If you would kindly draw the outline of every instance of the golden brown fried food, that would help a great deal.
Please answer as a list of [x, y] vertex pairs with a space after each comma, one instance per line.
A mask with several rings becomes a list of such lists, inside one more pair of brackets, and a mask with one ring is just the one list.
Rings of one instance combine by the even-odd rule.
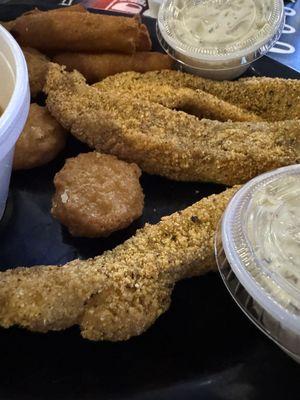
[[77, 70], [83, 74], [89, 83], [97, 82], [106, 77], [115, 74], [126, 71], [133, 71], [142, 72], [153, 71], [172, 68], [173, 61], [168, 55], [156, 52], [137, 52], [131, 55], [114, 53], [91, 54], [79, 53], [70, 53], [60, 53], [54, 56], [53, 61], [61, 65], [65, 65], [69, 71]]
[[[51, 10], [46, 11], [47, 13], [66, 12], [64, 11], [71, 12], [88, 12], [85, 8], [85, 7], [79, 4], [75, 4], [75, 5], [67, 7], [63, 7]], [[14, 26], [16, 19], [15, 20], [5, 21], [0, 21], [0, 24], [4, 26], [8, 31], [12, 31], [11, 30]], [[33, 8], [35, 9], [26, 12], [21, 15], [22, 16], [28, 15], [31, 14], [43, 13], [44, 11], [39, 10], [38, 8]]]
[[13, 169], [16, 170], [29, 169], [43, 165], [53, 160], [64, 147], [66, 142], [66, 132], [62, 127], [49, 113], [47, 109], [36, 104], [31, 104], [28, 118], [22, 133], [16, 144], [13, 165]]
[[32, 97], [36, 97], [37, 94], [42, 91], [46, 81], [46, 76], [48, 71], [49, 65], [49, 59], [45, 55], [41, 54], [38, 50], [31, 48], [22, 48], [27, 64], [29, 76], [30, 91]]
[[72, 236], [93, 237], [107, 236], [115, 231], [125, 228], [142, 215], [144, 203], [144, 195], [139, 180], [141, 172], [137, 164], [127, 164], [113, 156], [93, 152], [77, 155], [79, 156], [67, 160], [62, 170], [56, 174], [54, 181], [56, 189], [52, 205], [52, 215], [68, 228]]
[[[124, 82], [123, 78], [123, 74], [115, 75], [115, 79], [106, 79], [93, 85], [95, 87], [100, 90], [114, 93], [118, 92], [120, 96], [128, 95], [140, 101], [146, 100], [151, 102], [158, 103], [168, 108], [180, 110], [198, 117], [221, 121], [261, 121], [261, 118], [256, 115], [224, 101], [206, 92], [199, 90], [195, 90], [188, 88], [177, 88], [173, 86], [159, 83], [160, 82], [145, 82], [138, 80], [129, 80]], [[118, 80], [119, 75], [122, 83]]]
[[24, 14], [15, 20], [11, 32], [22, 46], [32, 47], [44, 52], [51, 51], [97, 52], [112, 51], [132, 54], [137, 50], [148, 51], [151, 49], [151, 41], [147, 28], [136, 18], [95, 14], [93, 13], [77, 11], [67, 11], [61, 12], [52, 10], [45, 12], [32, 12]]
[[18, 325], [34, 331], [60, 330], [76, 324], [80, 326], [83, 337], [93, 340], [124, 340], [144, 332], [164, 312], [168, 309], [174, 284], [179, 280], [189, 276], [202, 274], [215, 268], [214, 251], [214, 235], [217, 224], [228, 202], [238, 188], [232, 188], [218, 195], [214, 195], [202, 200], [183, 211], [164, 218], [156, 225], [147, 225], [134, 236], [123, 244], [99, 257], [85, 261], [76, 260], [62, 267], [48, 266], [29, 268], [20, 268], [0, 273], [0, 325], [7, 328], [13, 325]]
[[10, 31], [14, 25], [14, 21], [13, 20], [11, 21], [0, 21], [0, 25], [1, 25], [7, 30], [10, 32]]
[[164, 70], [165, 71], [151, 72], [142, 74], [130, 72], [107, 78], [106, 85], [111, 87], [122, 86], [127, 87], [132, 84], [136, 85], [146, 83], [162, 85], [170, 85], [176, 88], [187, 88], [204, 91], [225, 101], [235, 105], [259, 116], [264, 120], [271, 122], [285, 120], [300, 119], [300, 80], [273, 78], [261, 77], [263, 78], [246, 78], [235, 81], [214, 81], [178, 71]]
[[183, 112], [171, 110], [158, 104], [145, 101], [139, 101], [130, 96], [121, 96], [106, 92], [102, 92], [86, 84], [84, 79], [78, 72], [66, 73], [60, 67], [53, 65], [48, 74], [46, 89], [48, 94], [47, 105], [50, 111], [58, 121], [79, 139], [97, 150], [116, 155], [123, 160], [136, 163], [145, 171], [152, 174], [158, 174], [175, 180], [198, 181], [209, 181], [231, 185], [242, 183], [263, 172], [280, 166], [298, 163], [300, 158], [300, 121], [286, 121], [275, 123], [255, 122], [222, 122], [199, 119]]
[[[58, 8], [51, 10], [46, 11], [51, 13], [58, 12], [76, 12], [87, 13], [88, 11], [83, 5], [79, 4], [74, 4], [74, 5], [66, 7], [64, 6], [60, 8]], [[41, 12], [40, 10], [37, 11]]]

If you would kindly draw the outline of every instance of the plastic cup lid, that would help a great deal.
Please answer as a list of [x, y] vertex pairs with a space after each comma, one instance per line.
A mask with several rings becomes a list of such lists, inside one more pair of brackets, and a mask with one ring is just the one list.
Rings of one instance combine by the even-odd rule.
[[300, 165], [296, 165], [278, 169], [260, 176], [250, 181], [239, 190], [228, 205], [222, 220], [221, 233], [223, 248], [228, 262], [237, 278], [250, 295], [256, 300], [258, 304], [284, 326], [295, 333], [300, 333], [300, 257], [294, 257], [300, 250]]
[[[184, 25], [184, 14], [187, 9], [192, 16], [193, 12], [193, 8], [202, 4], [211, 3], [216, 6], [221, 6], [224, 4], [231, 3], [227, 0], [165, 0], [160, 8], [158, 16], [158, 26], [163, 39], [174, 49], [187, 57], [205, 59], [208, 61], [227, 60], [238, 57], [246, 57], [251, 53], [258, 51], [264, 53], [269, 49], [280, 36], [284, 23], [284, 7], [283, 0], [268, 0], [268, 6], [261, 6], [261, 10], [264, 14], [264, 23], [258, 30], [256, 26], [252, 34], [233, 42], [233, 44], [224, 46], [218, 45], [188, 43], [180, 33], [177, 24], [179, 18], [183, 18]], [[251, 55], [251, 61], [253, 61], [253, 55]], [[264, 5], [264, 0], [260, 3]], [[187, 27], [191, 25], [186, 24]]]

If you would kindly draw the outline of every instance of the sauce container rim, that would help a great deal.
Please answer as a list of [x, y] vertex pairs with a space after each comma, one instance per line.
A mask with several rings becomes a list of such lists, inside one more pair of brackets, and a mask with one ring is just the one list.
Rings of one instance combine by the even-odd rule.
[[197, 61], [208, 62], [229, 62], [240, 58], [240, 64], [247, 64], [252, 62], [267, 52], [279, 38], [284, 27], [285, 19], [284, 5], [283, 0], [274, 0], [276, 7], [276, 16], [270, 29], [265, 35], [254, 43], [242, 49], [233, 51], [226, 54], [221, 54], [217, 52], [214, 54], [207, 54], [207, 47], [204, 52], [202, 47], [195, 47], [186, 45], [173, 38], [173, 36], [169, 26], [165, 22], [166, 15], [165, 17], [167, 3], [170, 3], [174, 0], [165, 0], [160, 7], [157, 19], [157, 30], [159, 33], [159, 39], [165, 51], [170, 55], [175, 51], [179, 61], [183, 61], [180, 57], [189, 58], [195, 62]]
[[[261, 184], [276, 183], [278, 178], [294, 175], [300, 178], [300, 165], [297, 164], [272, 171], [259, 176], [244, 185], [233, 197], [229, 203], [217, 228], [215, 238], [215, 254], [218, 268], [222, 279], [231, 296], [248, 318], [267, 336], [293, 359], [300, 364], [300, 311], [299, 302], [287, 292], [280, 291], [280, 287], [276, 286], [272, 280], [267, 280], [263, 268], [257, 268], [252, 259], [244, 258], [245, 253], [236, 251], [233, 235], [230, 235], [230, 229], [234, 229], [234, 223], [239, 224], [238, 220], [244, 221], [243, 215], [252, 218], [252, 214], [247, 206], [251, 205], [252, 196], [245, 207], [240, 205], [241, 201], [245, 201], [252, 188]], [[246, 214], [240, 214], [235, 210], [242, 211]], [[257, 258], [255, 263], [259, 263], [261, 259]], [[232, 217], [235, 211], [236, 218]], [[240, 257], [244, 262], [239, 262]], [[285, 191], [288, 186], [284, 185]], [[293, 201], [297, 198], [292, 196]], [[270, 209], [272, 214], [274, 209]], [[243, 226], [247, 228], [247, 223]]]
[[27, 66], [22, 52], [18, 44], [8, 31], [4, 27], [0, 26], [0, 71], [2, 80], [1, 85], [1, 107], [3, 107], [3, 113], [0, 118], [0, 221], [1, 221], [6, 205], [13, 160], [14, 151], [14, 147], [24, 127], [28, 114], [30, 103], [30, 95]]
[[[288, 309], [276, 301], [276, 296], [268, 293], [262, 285], [259, 285], [253, 276], [245, 266], [238, 254], [239, 248], [236, 242], [236, 238], [232, 231], [239, 228], [235, 225], [237, 221], [237, 215], [242, 203], [249, 201], [246, 196], [259, 184], [270, 180], [289, 175], [300, 175], [300, 165], [291, 165], [293, 166], [283, 167], [278, 169], [261, 175], [253, 179], [243, 186], [233, 197], [225, 211], [219, 229], [222, 243], [222, 247], [228, 263], [233, 272], [240, 283], [255, 301], [272, 316], [275, 320], [280, 321], [281, 325], [287, 328], [296, 334], [300, 334], [300, 315], [295, 315]], [[216, 256], [219, 269], [222, 276], [222, 267], [219, 256], [219, 251], [216, 244]]]
[[0, 25], [0, 34], [9, 47], [12, 53], [14, 64], [15, 62], [15, 72], [14, 76], [15, 80], [15, 86], [11, 97], [0, 118], [0, 146], [9, 148], [14, 145], [18, 137], [13, 137], [12, 131], [9, 129], [10, 127], [18, 117], [22, 118], [24, 113], [24, 104], [28, 104], [29, 109], [29, 85], [27, 65], [21, 48], [13, 37], [5, 28]]

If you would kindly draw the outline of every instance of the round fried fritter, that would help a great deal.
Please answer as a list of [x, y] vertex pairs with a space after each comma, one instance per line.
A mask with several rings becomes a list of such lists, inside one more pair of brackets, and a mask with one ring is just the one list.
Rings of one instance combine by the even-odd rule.
[[139, 181], [141, 172], [137, 164], [131, 164], [118, 160], [116, 157], [95, 152], [90, 152], [68, 159], [62, 170], [56, 174], [54, 181], [56, 192], [53, 199], [52, 215], [68, 228], [72, 236], [93, 237], [105, 237], [118, 230], [125, 228], [141, 215], [143, 211], [144, 197]]
[[50, 114], [47, 109], [36, 104], [31, 104], [28, 118], [24, 128], [16, 144], [14, 157], [13, 168], [15, 170], [29, 169], [43, 165], [53, 160], [64, 147], [66, 142], [66, 131], [61, 126]]
[[32, 48], [27, 47], [22, 49], [27, 63], [29, 77], [30, 91], [33, 98], [37, 96], [37, 94], [43, 90], [44, 85], [46, 81], [46, 76], [48, 71], [49, 65], [49, 59], [44, 55], [37, 50]]

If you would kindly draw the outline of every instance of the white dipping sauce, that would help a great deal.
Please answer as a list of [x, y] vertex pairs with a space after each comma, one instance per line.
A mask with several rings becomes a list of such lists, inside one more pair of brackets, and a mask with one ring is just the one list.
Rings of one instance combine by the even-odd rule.
[[218, 79], [233, 79], [245, 72], [251, 63], [268, 52], [281, 35], [285, 20], [283, 0], [164, 0], [159, 10], [157, 34], [161, 45], [166, 52], [177, 61], [177, 66], [182, 70], [209, 78]]
[[224, 214], [216, 240], [216, 257], [220, 273], [228, 289], [241, 308], [252, 321], [277, 344], [300, 364], [300, 164], [280, 168], [261, 175], [248, 182], [240, 189], [229, 203]]
[[268, 276], [272, 275], [278, 283], [287, 284], [295, 289], [300, 289], [300, 180], [299, 176], [287, 176], [279, 179], [256, 191], [250, 203], [246, 216], [246, 223], [247, 235], [253, 249], [254, 255], [263, 267], [264, 271]]
[[207, 0], [192, 6], [183, 0], [177, 0], [173, 2], [176, 9], [176, 16], [174, 19], [174, 28], [180, 39], [188, 45], [220, 48], [235, 45], [236, 49], [245, 47], [241, 44], [252, 37], [268, 23], [267, 17], [269, 16], [274, 2], [271, 0]]

